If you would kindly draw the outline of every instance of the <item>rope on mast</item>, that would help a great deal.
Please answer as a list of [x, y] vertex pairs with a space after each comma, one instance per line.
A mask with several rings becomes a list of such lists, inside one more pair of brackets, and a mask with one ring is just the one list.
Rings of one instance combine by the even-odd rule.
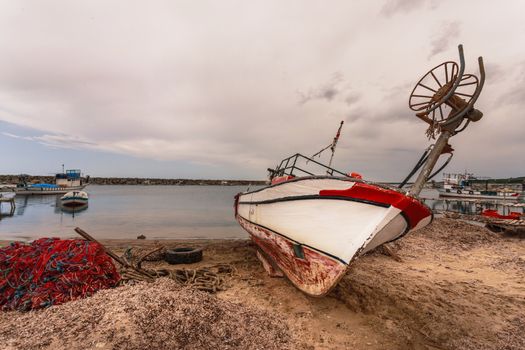
[[341, 130], [344, 123], [344, 121], [341, 121], [341, 122], [336, 135], [330, 147], [330, 148], [332, 152], [328, 167], [331, 167], [332, 162], [337, 144], [338, 140], [340, 136]]
[[311, 158], [315, 158], [315, 157], [320, 155], [323, 152], [329, 148], [331, 149], [332, 153], [332, 158], [335, 151], [335, 150], [338, 140], [340, 136], [342, 126], [344, 123], [344, 121], [341, 121], [340, 125], [336, 134], [331, 144], [330, 144], [322, 149], [318, 152], [311, 156]]
[[[331, 165], [334, 155], [338, 140], [340, 136], [342, 127], [345, 121], [341, 121], [340, 125], [336, 134], [331, 144], [322, 149], [318, 152], [311, 156], [312, 159], [316, 157], [316, 156], [320, 156], [321, 153], [330, 148], [332, 152], [328, 167], [331, 168]], [[331, 175], [330, 170], [327, 170], [327, 174]]]

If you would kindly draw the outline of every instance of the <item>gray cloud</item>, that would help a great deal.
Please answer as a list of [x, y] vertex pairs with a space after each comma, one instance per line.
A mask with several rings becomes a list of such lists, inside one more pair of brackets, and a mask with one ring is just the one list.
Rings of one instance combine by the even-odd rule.
[[343, 88], [341, 85], [344, 81], [344, 77], [340, 72], [332, 73], [330, 80], [320, 86], [315, 88], [311, 88], [306, 92], [298, 92], [299, 96], [299, 104], [304, 104], [310, 101], [319, 99], [328, 101], [332, 101], [335, 97], [339, 95]]
[[492, 74], [498, 76], [496, 82], [500, 82], [502, 80], [507, 83], [503, 86], [498, 86], [499, 92], [499, 97], [496, 102], [498, 104], [507, 104], [514, 105], [518, 107], [522, 107], [525, 103], [525, 61], [521, 61], [509, 70], [512, 72], [509, 76], [511, 79], [510, 83], [505, 80], [505, 76], [501, 70], [492, 71]]
[[379, 14], [389, 17], [395, 14], [400, 12], [405, 13], [409, 12], [414, 11], [422, 7], [428, 0], [387, 0], [381, 9]]
[[432, 58], [432, 57], [449, 49], [451, 44], [456, 44], [457, 39], [460, 35], [461, 29], [461, 23], [458, 21], [451, 21], [449, 22], [444, 22], [437, 28], [437, 32], [434, 36], [434, 38], [431, 42], [431, 51], [428, 58]]
[[[56, 148], [68, 148], [119, 154], [169, 163], [182, 161], [193, 164], [205, 164], [213, 175], [219, 167], [230, 172], [216, 175], [234, 177], [240, 173], [257, 179], [265, 176], [265, 169], [292, 152], [312, 154], [331, 140], [340, 120], [346, 120], [337, 156], [341, 165], [354, 163], [376, 178], [400, 178], [412, 160], [395, 149], [414, 150], [414, 155], [426, 146], [425, 127], [407, 107], [408, 95], [421, 74], [439, 62], [428, 62], [428, 52], [455, 60], [457, 39], [461, 31], [469, 66], [477, 55], [486, 54], [488, 82], [478, 104], [487, 117], [460, 135], [459, 140], [493, 140], [498, 161], [511, 150], [525, 146], [519, 127], [501, 129], [495, 121], [504, 120], [505, 125], [521, 125], [520, 112], [525, 106], [518, 91], [523, 91], [523, 85], [510, 68], [517, 57], [525, 57], [525, 48], [515, 45], [525, 27], [521, 20], [523, 5], [518, 1], [508, 3], [503, 14], [493, 21], [485, 20], [502, 7], [491, 3], [475, 3], [476, 14], [471, 16], [472, 3], [445, 1], [431, 11], [433, 1], [392, 1], [385, 4], [341, 1], [329, 6], [271, 1], [256, 4], [239, 2], [206, 2], [191, 3], [155, 1], [147, 5], [95, 0], [88, 2], [59, 1], [60, 10], [40, 2], [3, 2], [0, 10], [0, 120], [32, 130], [30, 136], [9, 131], [20, 140]], [[462, 160], [489, 169], [490, 160], [484, 154], [465, 146], [468, 157]], [[509, 161], [502, 169], [520, 174], [523, 168]], [[494, 67], [500, 68], [499, 80], [493, 80]], [[498, 104], [502, 94], [509, 100]], [[495, 128], [502, 139], [493, 138]]]
[[525, 100], [525, 81], [520, 84], [515, 86], [515, 88], [511, 91], [510, 91], [499, 100], [503, 103], [505, 103], [518, 104], [523, 105], [523, 101]]
[[18, 135], [7, 132], [2, 132], [3, 135], [12, 138], [26, 140], [30, 141], [34, 141], [34, 139], [33, 137], [23, 136]]
[[83, 148], [97, 148], [98, 145], [96, 143], [81, 139], [77, 137], [65, 135], [55, 134], [46, 134], [39, 136], [22, 136], [14, 134], [7, 132], [2, 132], [3, 135], [13, 138], [18, 139], [37, 142], [45, 146], [56, 148], [78, 149]]
[[361, 98], [361, 94], [357, 92], [349, 92], [344, 99], [345, 103], [351, 106], [355, 105]]
[[[489, 62], [484, 64], [486, 73], [490, 78], [487, 82], [487, 84], [495, 84], [500, 82], [504, 80], [508, 77], [510, 73], [509, 73], [512, 68], [510, 69], [494, 62]], [[521, 64], [525, 65], [525, 63]]]
[[41, 136], [33, 137], [34, 140], [39, 142], [44, 145], [52, 147], [63, 148], [71, 148], [75, 149], [80, 148], [86, 148], [88, 147], [97, 148], [98, 145], [94, 142], [83, 140], [79, 138], [71, 136], [65, 135], [54, 135], [46, 134]]

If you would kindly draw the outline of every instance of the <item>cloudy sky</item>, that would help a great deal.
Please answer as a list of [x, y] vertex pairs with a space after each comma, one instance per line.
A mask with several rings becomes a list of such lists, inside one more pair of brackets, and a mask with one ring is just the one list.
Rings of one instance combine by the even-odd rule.
[[457, 151], [448, 171], [468, 171], [491, 177], [525, 175], [525, 26], [525, 2], [393, 0], [367, 1], [18, 1], [0, 1], [0, 146], [2, 150], [0, 173], [48, 174], [61, 169], [61, 163], [95, 176], [222, 178], [263, 179], [267, 169], [292, 152], [312, 154], [329, 144], [341, 120], [345, 122], [334, 165], [345, 171], [356, 171], [373, 180], [401, 180], [430, 143], [424, 134], [427, 126], [413, 115], [407, 104], [412, 87], [427, 70], [445, 60], [457, 60], [457, 44], [464, 44], [468, 72], [477, 73], [477, 56], [484, 56], [488, 79], [477, 106], [486, 116], [450, 141]]

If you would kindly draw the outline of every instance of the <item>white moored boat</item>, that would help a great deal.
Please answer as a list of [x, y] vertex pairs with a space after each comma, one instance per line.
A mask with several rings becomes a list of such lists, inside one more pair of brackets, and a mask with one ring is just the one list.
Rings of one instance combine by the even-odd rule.
[[438, 190], [441, 197], [461, 198], [503, 201], [517, 201], [520, 196], [520, 192], [506, 191], [501, 191], [477, 190], [471, 187], [471, 181], [475, 178], [469, 173], [465, 172], [464, 174], [458, 174], [444, 173], [443, 178], [444, 186]]
[[[417, 197], [426, 182], [433, 176], [432, 171], [441, 154], [451, 153], [452, 149], [448, 143], [449, 138], [471, 122], [480, 120], [483, 114], [472, 107], [481, 92], [484, 80], [483, 61], [479, 59], [481, 79], [471, 74], [463, 75], [464, 67], [463, 51], [459, 46], [461, 66], [449, 61], [435, 67], [420, 80], [411, 95], [409, 104], [419, 118], [430, 124], [428, 135], [433, 135], [437, 130], [440, 134], [434, 145], [430, 147], [400, 187], [404, 184], [421, 168], [418, 177], [408, 192], [362, 180], [359, 174], [348, 174], [331, 168], [331, 161], [327, 166], [310, 157], [299, 154], [286, 158], [274, 169], [270, 169], [270, 185], [257, 190], [240, 193], [235, 197], [235, 216], [240, 225], [249, 233], [257, 248], [257, 254], [268, 274], [276, 276], [285, 276], [300, 290], [310, 295], [321, 296], [329, 292], [343, 276], [352, 262], [361, 255], [385, 243], [399, 238], [411, 231], [424, 227], [432, 221], [432, 211]], [[341, 128], [330, 145], [319, 152], [315, 156], [330, 148], [333, 156]], [[468, 95], [464, 86], [475, 89]], [[427, 89], [433, 92], [420, 93], [419, 89]], [[457, 95], [470, 97], [467, 101]], [[423, 96], [426, 100], [412, 100]], [[310, 169], [314, 165], [318, 174]], [[444, 117], [443, 110], [450, 113]]]
[[88, 202], [88, 195], [86, 192], [82, 191], [70, 191], [60, 198], [60, 203], [62, 207], [69, 208], [77, 208], [87, 206]]

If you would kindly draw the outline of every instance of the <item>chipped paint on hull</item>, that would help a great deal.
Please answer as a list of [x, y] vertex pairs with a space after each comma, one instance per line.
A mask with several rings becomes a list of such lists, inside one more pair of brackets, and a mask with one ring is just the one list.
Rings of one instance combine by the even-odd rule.
[[240, 224], [246, 231], [250, 233], [251, 238], [264, 253], [284, 272], [286, 276], [297, 288], [306, 293], [313, 296], [322, 296], [326, 294], [336, 285], [346, 272], [347, 265], [340, 261], [334, 258], [319, 252], [306, 246], [299, 246], [305, 258], [298, 257], [294, 248], [294, 242], [278, 234], [267, 229], [252, 223], [237, 215], [237, 219]]
[[280, 269], [297, 288], [310, 295], [321, 296], [329, 292], [339, 281], [350, 264], [361, 255], [385, 243], [399, 238], [408, 232], [425, 226], [431, 222], [433, 216], [431, 210], [418, 200], [407, 196], [397, 191], [372, 184], [336, 178], [316, 177], [306, 177], [299, 179], [293, 179], [250, 192], [242, 193], [236, 195], [234, 205], [236, 218], [244, 229], [250, 233], [252, 239], [261, 251], [266, 262], [265, 267], [272, 276], [276, 273], [268, 267]]
[[259, 247], [256, 253], [257, 257], [270, 277], [284, 277], [284, 274], [280, 268], [270, 259], [265, 257], [265, 253], [262, 252]]

